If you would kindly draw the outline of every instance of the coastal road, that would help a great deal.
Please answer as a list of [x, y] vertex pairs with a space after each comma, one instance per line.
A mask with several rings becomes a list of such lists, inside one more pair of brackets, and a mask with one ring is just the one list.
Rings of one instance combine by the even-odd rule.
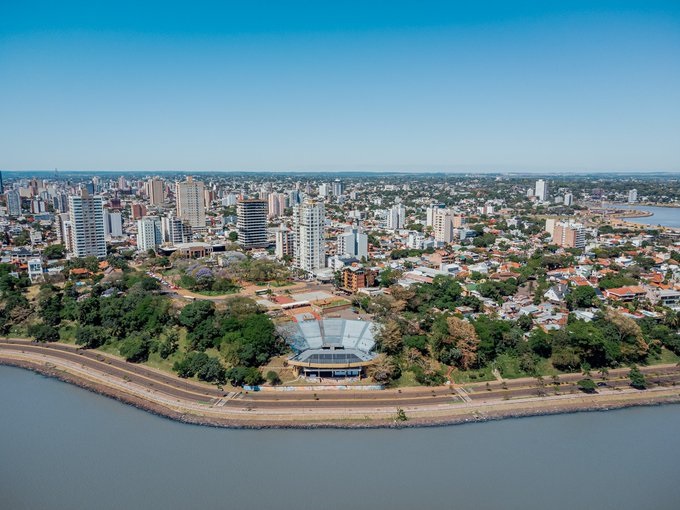
[[[38, 369], [60, 370], [81, 378], [89, 378], [123, 393], [128, 391], [168, 406], [185, 407], [218, 413], [240, 412], [289, 413], [299, 410], [322, 413], [349, 411], [359, 412], [363, 410], [388, 412], [400, 407], [412, 410], [451, 406], [468, 407], [522, 400], [540, 399], [544, 400], [586, 396], [576, 387], [576, 382], [584, 377], [580, 374], [559, 375], [559, 385], [549, 377], [541, 381], [530, 378], [435, 387], [420, 387], [379, 390], [305, 390], [284, 391], [273, 389], [256, 392], [245, 392], [238, 389], [222, 390], [214, 386], [181, 378], [153, 368], [127, 362], [118, 357], [61, 343], [42, 344], [23, 339], [0, 339], [0, 362], [30, 365]], [[659, 365], [641, 368], [652, 386], [671, 389], [680, 384], [680, 367], [673, 365]], [[597, 374], [593, 374], [593, 380], [601, 385], [597, 392], [610, 393], [630, 391], [627, 375], [628, 369], [610, 370], [605, 381]], [[121, 399], [125, 400], [124, 395], [113, 394]]]

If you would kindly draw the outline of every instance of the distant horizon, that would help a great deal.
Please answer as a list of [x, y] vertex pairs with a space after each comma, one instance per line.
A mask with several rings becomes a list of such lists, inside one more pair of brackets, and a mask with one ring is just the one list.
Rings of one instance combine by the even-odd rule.
[[[638, 176], [673, 175], [680, 175], [680, 171], [648, 170], [629, 170], [625, 171], [617, 170], [587, 171], [569, 170], [551, 171], [529, 170], [417, 170], [336, 170], [333, 174], [329, 174], [327, 178], [331, 179], [338, 175], [416, 175], [420, 176], [453, 175], [467, 176], [483, 175], [552, 177], [576, 176], [583, 177], [615, 176], [620, 174], [625, 177]], [[328, 170], [321, 169], [295, 170], [209, 170], [187, 169], [108, 169], [60, 169], [29, 169], [25, 170], [13, 169], [0, 169], [5, 175], [18, 174], [49, 174], [54, 175], [56, 170], [57, 174], [84, 174], [88, 173], [105, 174], [161, 174], [264, 174], [306, 174], [313, 175], [328, 174]]]

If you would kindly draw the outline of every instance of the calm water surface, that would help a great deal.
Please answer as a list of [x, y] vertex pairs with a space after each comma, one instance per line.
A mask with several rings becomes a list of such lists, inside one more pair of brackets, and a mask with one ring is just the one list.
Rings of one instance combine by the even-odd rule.
[[289, 431], [243, 431], [207, 428], [176, 423], [27, 371], [0, 366], [0, 508], [6, 510], [33, 509], [284, 509], [570, 509], [680, 509], [680, 405], [534, 418], [430, 429], [353, 431], [331, 430]]
[[643, 211], [651, 212], [654, 214], [648, 217], [632, 218], [628, 218], [625, 220], [635, 223], [652, 226], [652, 227], [660, 225], [675, 228], [680, 228], [680, 208], [666, 207], [640, 206], [636, 205], [624, 206], [617, 205], [616, 208], [622, 208], [633, 209]]

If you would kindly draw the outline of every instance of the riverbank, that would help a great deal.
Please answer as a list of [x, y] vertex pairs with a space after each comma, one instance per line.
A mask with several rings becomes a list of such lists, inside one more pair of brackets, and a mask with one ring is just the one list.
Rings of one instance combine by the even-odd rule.
[[[213, 399], [203, 396], [199, 401], [179, 398], [163, 391], [162, 383], [157, 381], [145, 388], [130, 380], [116, 380], [109, 375], [43, 354], [0, 352], [0, 363], [30, 370], [117, 400], [154, 414], [184, 423], [207, 426], [246, 429], [285, 428], [393, 428], [450, 425], [531, 416], [617, 409], [628, 407], [680, 403], [680, 387], [676, 387], [674, 382], [641, 391], [625, 388], [600, 389], [598, 393], [589, 395], [580, 392], [541, 396], [527, 396], [516, 398], [496, 397], [485, 399], [474, 401], [456, 398], [463, 386], [431, 389], [433, 397], [436, 391], [450, 390], [451, 396], [444, 402], [429, 403], [427, 398], [414, 397], [415, 392], [405, 392], [388, 404], [381, 403], [378, 398], [367, 406], [361, 399], [336, 401], [337, 405], [328, 406], [330, 401], [324, 397], [320, 403], [314, 392], [304, 392], [311, 398], [285, 404], [285, 397], [268, 397], [269, 407], [262, 405], [263, 400]], [[403, 410], [407, 421], [396, 421], [398, 409]]]
[[618, 218], [635, 218], [650, 217], [654, 215], [653, 213], [648, 211], [635, 210], [626, 211], [614, 214], [613, 217]]

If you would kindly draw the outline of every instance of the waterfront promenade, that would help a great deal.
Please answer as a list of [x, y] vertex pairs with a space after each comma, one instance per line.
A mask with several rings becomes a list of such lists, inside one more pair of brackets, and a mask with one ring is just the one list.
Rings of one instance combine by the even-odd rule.
[[151, 368], [126, 362], [117, 357], [64, 344], [38, 344], [24, 339], [0, 339], [0, 363], [27, 368], [80, 386], [170, 418], [191, 423], [232, 427], [298, 427], [331, 426], [339, 427], [394, 426], [398, 408], [404, 410], [409, 425], [456, 423], [508, 417], [622, 407], [680, 401], [680, 368], [675, 365], [658, 365], [641, 368], [650, 383], [650, 389], [641, 391], [630, 388], [626, 369], [611, 370], [606, 379], [592, 377], [600, 385], [596, 394], [585, 394], [577, 389], [576, 382], [584, 376], [580, 374], [567, 374], [559, 376], [559, 385], [547, 378], [543, 380], [530, 378], [459, 385], [378, 390], [329, 390], [316, 392], [312, 390], [284, 391], [280, 388], [265, 388], [257, 392], [237, 389], [224, 389], [188, 380]]

